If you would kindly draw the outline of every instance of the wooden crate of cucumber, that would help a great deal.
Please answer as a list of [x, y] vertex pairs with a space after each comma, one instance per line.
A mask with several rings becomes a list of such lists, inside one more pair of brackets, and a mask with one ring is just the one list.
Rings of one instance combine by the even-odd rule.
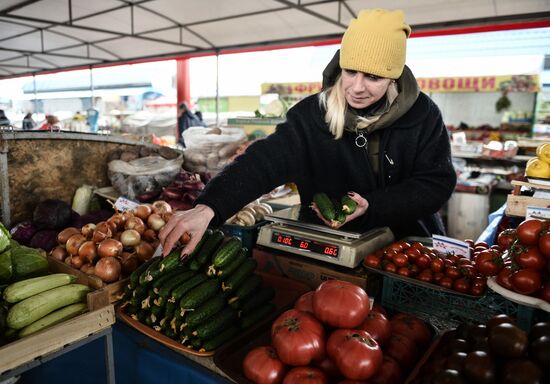
[[179, 260], [180, 249], [175, 249], [167, 258], [153, 258], [132, 273], [129, 284], [125, 288], [123, 303], [124, 309], [133, 319], [145, 324], [195, 351], [204, 352], [212, 351], [244, 330], [276, 311], [272, 300], [275, 294], [274, 288], [264, 285], [261, 277], [254, 272], [258, 263], [252, 258], [247, 257], [247, 249], [243, 247], [240, 239], [236, 237], [225, 238], [222, 231], [208, 229], [192, 254], [184, 261]]

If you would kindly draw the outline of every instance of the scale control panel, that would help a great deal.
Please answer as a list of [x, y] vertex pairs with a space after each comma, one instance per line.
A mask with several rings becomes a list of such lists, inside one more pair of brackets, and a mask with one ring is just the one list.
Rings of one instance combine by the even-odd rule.
[[365, 255], [385, 246], [394, 240], [393, 232], [386, 227], [374, 229], [366, 233], [360, 238], [356, 239], [333, 235], [296, 227], [289, 226], [276, 223], [272, 223], [260, 227], [257, 243], [263, 246], [331, 263], [350, 268], [354, 268], [360, 264]]

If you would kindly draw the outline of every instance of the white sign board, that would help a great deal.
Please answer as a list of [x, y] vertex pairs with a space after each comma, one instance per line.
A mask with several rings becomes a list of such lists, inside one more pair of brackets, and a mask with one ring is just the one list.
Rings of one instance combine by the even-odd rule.
[[433, 248], [443, 254], [451, 254], [460, 255], [470, 259], [470, 252], [469, 245], [467, 242], [448, 237], [437, 235], [432, 235], [433, 244]]
[[550, 219], [550, 208], [540, 207], [534, 207], [528, 206], [526, 210], [526, 219], [536, 218], [537, 219]]
[[122, 212], [135, 209], [139, 204], [123, 197], [119, 197], [116, 201], [115, 203], [115, 207], [118, 211]]

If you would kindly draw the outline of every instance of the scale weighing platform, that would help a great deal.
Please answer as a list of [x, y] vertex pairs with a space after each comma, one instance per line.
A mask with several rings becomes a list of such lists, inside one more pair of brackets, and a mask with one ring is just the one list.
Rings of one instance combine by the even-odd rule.
[[366, 232], [353, 231], [353, 221], [346, 225], [346, 230], [330, 228], [323, 223], [310, 208], [305, 208], [297, 205], [292, 207], [277, 211], [270, 215], [266, 215], [265, 219], [273, 222], [260, 227], [257, 244], [267, 247], [351, 268], [358, 266], [366, 255], [375, 251], [389, 244], [395, 240], [393, 234], [388, 227], [377, 228]]

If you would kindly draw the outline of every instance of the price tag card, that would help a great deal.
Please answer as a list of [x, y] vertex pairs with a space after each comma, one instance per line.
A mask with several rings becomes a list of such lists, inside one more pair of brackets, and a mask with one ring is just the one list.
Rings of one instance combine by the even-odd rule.
[[132, 210], [136, 208], [139, 204], [123, 197], [119, 197], [116, 201], [115, 204], [115, 208], [119, 211], [124, 212], [122, 211]]
[[451, 254], [460, 255], [465, 257], [469, 259], [470, 255], [469, 244], [466, 242], [458, 240], [453, 238], [437, 235], [432, 235], [433, 245], [433, 249], [437, 250], [443, 254]]
[[538, 207], [534, 207], [528, 206], [526, 210], [526, 219], [534, 218], [539, 219], [550, 219], [550, 208]]

